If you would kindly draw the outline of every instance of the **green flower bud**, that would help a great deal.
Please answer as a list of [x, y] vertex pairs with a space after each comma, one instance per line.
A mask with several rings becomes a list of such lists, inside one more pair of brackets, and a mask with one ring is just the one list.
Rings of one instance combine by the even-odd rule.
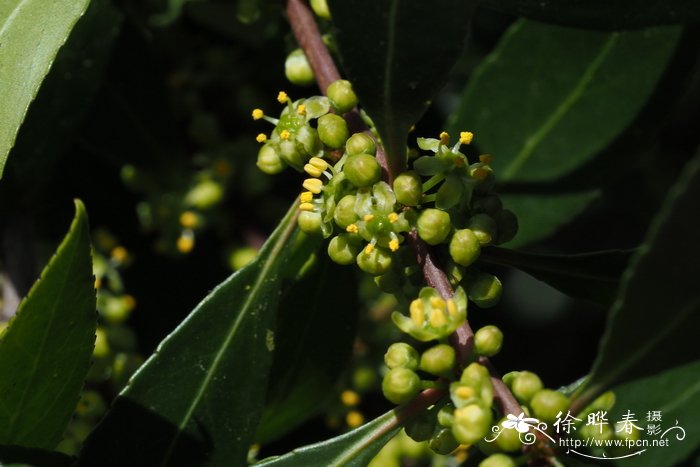
[[393, 188], [398, 202], [408, 206], [415, 206], [420, 204], [423, 194], [421, 177], [415, 172], [411, 171], [402, 173], [393, 181]]
[[107, 405], [101, 395], [95, 391], [87, 390], [81, 396], [76, 408], [76, 414], [81, 418], [89, 420], [97, 420], [107, 411]]
[[543, 389], [535, 394], [530, 401], [530, 405], [536, 418], [549, 424], [555, 421], [559, 413], [566, 413], [570, 405], [570, 401], [568, 397], [561, 393], [553, 390]]
[[299, 226], [302, 231], [308, 234], [313, 235], [321, 234], [322, 219], [322, 215], [320, 213], [308, 211], [301, 211], [297, 221]]
[[320, 140], [318, 135], [318, 131], [308, 125], [303, 125], [298, 131], [296, 135], [296, 141], [301, 144], [307, 156], [311, 156], [317, 154], [321, 148]]
[[420, 412], [419, 414], [406, 424], [404, 429], [407, 436], [415, 442], [422, 442], [430, 439], [434, 432], [436, 427], [435, 409], [431, 409]]
[[587, 439], [591, 438], [597, 440], [603, 441], [607, 440], [611, 440], [615, 438], [615, 433], [613, 429], [609, 424], [595, 425], [594, 424], [590, 425], [585, 424], [582, 426], [580, 426], [576, 432], [577, 437], [581, 439]]
[[514, 238], [518, 230], [518, 220], [515, 214], [509, 210], [503, 210], [494, 216], [497, 226], [497, 236], [494, 243], [501, 244], [508, 242]]
[[497, 228], [496, 221], [491, 216], [481, 213], [480, 214], [476, 214], [469, 219], [467, 227], [472, 230], [482, 245], [488, 245], [496, 238]]
[[499, 302], [502, 291], [502, 285], [499, 279], [494, 275], [486, 273], [479, 273], [473, 283], [469, 286], [468, 293], [469, 299], [481, 308], [489, 308], [494, 306]]
[[392, 261], [391, 254], [386, 250], [379, 247], [375, 247], [368, 253], [366, 248], [357, 255], [356, 260], [360, 269], [372, 275], [380, 275], [384, 274], [390, 270]]
[[445, 241], [451, 229], [451, 221], [450, 216], [447, 212], [432, 208], [423, 210], [418, 219], [417, 224], [418, 235], [429, 245], [437, 245]]
[[[507, 452], [515, 452], [520, 450], [522, 446], [522, 443], [519, 438], [520, 434], [517, 430], [513, 429], [503, 429], [501, 433], [493, 442], [493, 443], [499, 450]], [[504, 417], [497, 423], [500, 425], [508, 419]]]
[[442, 455], [447, 455], [456, 449], [459, 445], [450, 428], [443, 428], [437, 430], [428, 443], [429, 448], [436, 453]]
[[490, 409], [487, 409], [478, 404], [470, 404], [461, 408], [457, 408], [454, 413], [454, 422], [452, 428], [453, 435], [457, 441], [463, 444], [471, 445], [476, 443], [486, 436], [490, 430], [492, 425], [492, 417]]
[[415, 370], [418, 368], [419, 360], [419, 355], [416, 349], [406, 343], [401, 342], [395, 343], [390, 346], [384, 356], [384, 361], [388, 368], [392, 369], [397, 368], [406, 368], [411, 370]]
[[311, 0], [310, 3], [311, 7], [316, 15], [327, 20], [331, 20], [331, 15], [327, 4], [327, 0]]
[[276, 174], [282, 171], [287, 165], [276, 152], [272, 145], [268, 144], [264, 144], [258, 152], [257, 163], [257, 167], [263, 172], [270, 175]]
[[356, 203], [356, 199], [355, 195], [345, 195], [336, 205], [334, 213], [334, 219], [337, 225], [343, 229], [344, 229], [349, 225], [354, 223], [359, 219], [354, 209]]
[[325, 145], [331, 148], [336, 149], [340, 148], [344, 145], [348, 138], [348, 129], [345, 120], [340, 116], [333, 114], [328, 114], [321, 116], [318, 120], [318, 133], [321, 140]]
[[289, 165], [300, 171], [302, 170], [307, 158], [304, 158], [298, 150], [297, 146], [295, 142], [290, 140], [281, 140], [278, 145], [279, 148], [278, 155]]
[[512, 389], [512, 386], [514, 381], [520, 373], [519, 371], [512, 371], [507, 373], [502, 376], [502, 380], [508, 387]]
[[454, 348], [446, 344], [439, 344], [423, 352], [420, 359], [420, 368], [421, 370], [436, 376], [441, 376], [449, 374], [454, 368], [456, 360]]
[[296, 49], [287, 56], [285, 63], [285, 75], [289, 81], [293, 84], [301, 86], [307, 86], [313, 84], [315, 80], [313, 71], [304, 53], [301, 49]]
[[355, 133], [346, 141], [346, 151], [349, 155], [366, 154], [375, 155], [376, 151], [375, 141], [368, 134], [362, 133]]
[[396, 368], [388, 371], [383, 379], [382, 386], [382, 390], [385, 397], [394, 404], [401, 404], [407, 402], [417, 395], [420, 390], [420, 380], [418, 376], [414, 371], [404, 368]]
[[378, 182], [381, 177], [381, 168], [375, 157], [368, 154], [358, 154], [349, 157], [343, 167], [343, 172], [349, 181], [358, 187], [365, 187], [370, 186]]
[[233, 271], [241, 269], [247, 265], [251, 262], [257, 257], [258, 251], [256, 248], [250, 247], [242, 247], [234, 250], [231, 254], [229, 258], [229, 265]]
[[337, 80], [329, 85], [326, 93], [334, 108], [340, 113], [344, 113], [353, 109], [358, 103], [357, 97], [353, 90], [350, 82], [346, 80]]
[[[458, 407], [464, 406], [466, 402], [470, 401], [472, 396], [486, 406], [491, 406], [493, 399], [493, 387], [488, 369], [477, 362], [473, 362], [463, 370], [459, 383], [453, 383], [450, 388], [453, 402]], [[473, 390], [474, 394], [470, 394], [465, 388]]]
[[218, 182], [211, 180], [203, 180], [193, 187], [187, 194], [184, 201], [186, 205], [195, 207], [202, 210], [208, 209], [220, 202], [223, 197], [223, 187]]
[[477, 237], [473, 231], [469, 229], [462, 229], [455, 232], [450, 242], [449, 248], [450, 254], [454, 262], [463, 266], [469, 266], [479, 257], [481, 245]]
[[[504, 454], [498, 453], [490, 456], [485, 459], [479, 463], [478, 467], [517, 467], [517, 464], [513, 458]], [[514, 429], [510, 431], [515, 431]]]
[[483, 213], [487, 214], [491, 216], [495, 216], [502, 211], [502, 202], [498, 195], [492, 194], [477, 199], [473, 202], [472, 207], [473, 210], [478, 213]]
[[329, 257], [335, 262], [342, 265], [349, 265], [354, 263], [357, 255], [360, 251], [361, 247], [361, 240], [356, 236], [348, 234], [339, 234], [330, 241], [327, 249]]
[[493, 325], [489, 325], [479, 329], [474, 336], [474, 349], [479, 355], [489, 357], [496, 355], [500, 351], [503, 340], [503, 333], [499, 328]]
[[452, 427], [454, 420], [454, 413], [455, 409], [454, 405], [449, 403], [444, 406], [438, 411], [437, 418], [438, 424], [444, 427]]
[[538, 375], [529, 371], [520, 371], [522, 372], [517, 372], [510, 385], [512, 392], [521, 404], [528, 404], [534, 395], [543, 389], [543, 384]]

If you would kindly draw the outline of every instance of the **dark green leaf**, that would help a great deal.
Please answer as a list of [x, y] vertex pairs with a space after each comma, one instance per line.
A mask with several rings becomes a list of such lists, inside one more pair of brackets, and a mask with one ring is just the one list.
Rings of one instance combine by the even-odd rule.
[[607, 306], [611, 304], [616, 295], [618, 289], [620, 278], [629, 261], [633, 250], [614, 250], [572, 255], [549, 255], [521, 252], [494, 247], [490, 247], [482, 250], [481, 258], [484, 262], [515, 267], [524, 271], [556, 288], [562, 292], [577, 298], [593, 301]]
[[153, 465], [243, 465], [253, 439], [263, 405], [275, 340], [274, 328], [283, 271], [297, 238], [296, 219], [297, 208], [295, 204], [262, 249], [254, 262], [234, 274], [215, 289], [172, 334], [167, 337], [119, 396], [103, 421], [88, 439], [81, 454], [78, 465]]
[[545, 2], [540, 0], [479, 0], [483, 5], [500, 11], [537, 20], [565, 25], [614, 30], [628, 28], [635, 28], [666, 24], [687, 23], [700, 21], [700, 10], [695, 0], [657, 0], [640, 2], [636, 0], [549, 0]]
[[34, 448], [53, 449], [59, 441], [77, 403], [92, 353], [97, 319], [95, 294], [93, 283], [88, 222], [84, 207], [80, 201], [76, 201], [76, 214], [67, 235], [42, 273], [41, 277], [21, 303], [17, 313], [0, 339], [0, 443]]
[[0, 177], [1, 177], [8, 154], [14, 143], [16, 135], [29, 107], [52, 64], [60, 47], [64, 44], [75, 24], [87, 8], [90, 0], [79, 0], [67, 2], [47, 2], [43, 0], [5, 0], [0, 5], [0, 79], [3, 84], [0, 88], [0, 121], [4, 123], [0, 127]]
[[451, 118], [449, 126], [452, 132], [468, 129], [476, 134], [475, 141], [480, 151], [492, 154], [497, 178], [503, 184], [514, 182], [552, 181], [571, 172], [593, 158], [630, 124], [650, 96], [674, 51], [681, 31], [680, 27], [663, 27], [633, 32], [609, 33], [559, 27], [521, 20], [509, 29], [492, 55], [478, 68], [464, 91], [459, 109]]
[[67, 467], [71, 465], [74, 460], [72, 457], [61, 453], [36, 449], [24, 448], [16, 446], [0, 446], [0, 463], [3, 467], [20, 466], [55, 467]]
[[621, 290], [610, 312], [605, 333], [586, 388], [578, 404], [584, 403], [600, 392], [615, 385], [654, 374], [662, 370], [700, 358], [700, 348], [697, 344], [697, 333], [700, 328], [700, 288], [696, 285], [700, 273], [700, 224], [691, 220], [697, 209], [697, 201], [700, 197], [700, 152], [686, 167], [679, 181], [672, 190], [660, 213], [654, 221], [645, 241], [638, 251], [624, 275]]
[[334, 263], [323, 253], [319, 259], [320, 265], [282, 298], [285, 307], [280, 311], [274, 357], [266, 404], [256, 438], [257, 442], [263, 444], [286, 433], [317, 413], [324, 403], [334, 394], [334, 388], [348, 361], [354, 340], [357, 317], [357, 294], [354, 270]]
[[423, 114], [434, 95], [444, 83], [449, 72], [462, 53], [473, 8], [473, 1], [438, 0], [430, 2], [383, 0], [368, 2], [340, 0], [328, 0], [333, 19], [344, 70], [355, 89], [362, 105], [376, 125], [383, 142], [389, 164], [393, 173], [398, 173], [405, 165], [407, 135], [410, 128]]

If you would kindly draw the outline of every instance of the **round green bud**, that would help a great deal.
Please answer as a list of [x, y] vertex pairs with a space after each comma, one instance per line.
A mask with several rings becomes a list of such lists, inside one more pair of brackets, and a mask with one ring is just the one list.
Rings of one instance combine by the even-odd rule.
[[386, 273], [391, 269], [392, 258], [390, 253], [382, 248], [376, 247], [368, 253], [365, 248], [357, 255], [356, 260], [359, 268], [372, 275], [381, 275]]
[[393, 183], [393, 188], [398, 202], [408, 206], [415, 206], [420, 204], [423, 194], [421, 177], [415, 172], [409, 171], [402, 173], [396, 177]]
[[421, 370], [436, 376], [441, 376], [446, 375], [453, 370], [456, 360], [455, 352], [454, 348], [446, 344], [439, 344], [423, 352], [420, 359], [420, 368]]
[[342, 233], [335, 237], [329, 242], [327, 250], [330, 258], [335, 262], [342, 265], [349, 265], [354, 263], [357, 255], [361, 248], [361, 240], [356, 236]]
[[495, 240], [497, 231], [497, 225], [495, 220], [487, 214], [481, 213], [474, 215], [469, 219], [467, 227], [472, 230], [482, 245], [487, 245], [491, 243]]
[[399, 342], [400, 343], [395, 343], [389, 346], [384, 356], [384, 361], [388, 368], [392, 369], [397, 368], [406, 368], [411, 370], [415, 370], [418, 368], [419, 360], [419, 355], [416, 349], [407, 343]]
[[481, 245], [477, 237], [473, 231], [469, 229], [462, 229], [455, 232], [450, 242], [449, 249], [450, 254], [454, 262], [463, 266], [469, 266], [479, 257]]
[[335, 149], [341, 148], [349, 137], [347, 124], [341, 116], [334, 114], [326, 114], [318, 118], [318, 133], [319, 137], [324, 144], [329, 147]]
[[327, 20], [331, 20], [331, 15], [327, 4], [327, 0], [311, 0], [310, 3], [311, 7], [316, 15]]
[[346, 152], [350, 155], [355, 155], [364, 153], [366, 154], [375, 155], [376, 151], [375, 141], [367, 133], [356, 133], [349, 137], [346, 143]]
[[76, 414], [81, 418], [89, 420], [97, 420], [107, 411], [107, 405], [102, 397], [97, 391], [87, 390], [81, 396], [76, 408]]
[[301, 49], [296, 49], [287, 56], [285, 63], [285, 75], [289, 81], [293, 84], [301, 86], [307, 86], [313, 84], [315, 80], [314, 74], [308, 61], [304, 53]]
[[585, 424], [582, 426], [580, 426], [576, 432], [577, 437], [581, 439], [587, 439], [591, 438], [597, 440], [603, 441], [607, 440], [611, 440], [615, 438], [615, 432], [611, 426], [612, 425], [606, 424], [599, 425], [591, 424], [592, 425]]
[[298, 150], [297, 146], [295, 142], [290, 140], [284, 140], [279, 142], [278, 146], [279, 148], [278, 155], [289, 165], [293, 167], [298, 170], [302, 170], [304, 164], [306, 160], [301, 154]]
[[513, 458], [504, 454], [498, 453], [490, 456], [485, 459], [478, 464], [478, 467], [517, 467], [517, 464]]
[[502, 380], [508, 387], [512, 389], [512, 386], [514, 381], [520, 373], [519, 371], [512, 371], [507, 373], [502, 376]]
[[349, 157], [343, 167], [343, 172], [348, 180], [354, 185], [358, 187], [365, 187], [370, 186], [378, 182], [381, 177], [381, 167], [374, 156], [367, 154], [358, 154]]
[[259, 169], [266, 174], [273, 175], [282, 171], [287, 165], [281, 158], [270, 144], [265, 144], [259, 150], [256, 164]]
[[528, 371], [520, 371], [522, 372], [517, 372], [510, 385], [512, 392], [521, 404], [528, 404], [534, 395], [544, 388], [543, 384], [539, 376], [532, 372]]
[[406, 424], [404, 430], [407, 436], [412, 440], [416, 442], [422, 442], [430, 439], [434, 432], [436, 427], [436, 418], [433, 410], [427, 410], [419, 413], [419, 414]]
[[187, 194], [185, 198], [185, 204], [203, 210], [209, 209], [218, 203], [223, 197], [224, 192], [221, 184], [212, 180], [203, 180], [193, 187]]
[[471, 445], [480, 441], [490, 431], [492, 423], [492, 417], [490, 409], [487, 409], [478, 404], [470, 404], [456, 409], [454, 415], [454, 422], [452, 428], [453, 434], [456, 440], [463, 444]]
[[445, 241], [451, 230], [451, 221], [450, 216], [447, 212], [432, 208], [429, 208], [422, 211], [417, 221], [417, 228], [419, 236], [430, 245], [437, 245]]
[[519, 438], [520, 434], [516, 429], [503, 429], [501, 424], [508, 419], [504, 416], [498, 423], [502, 430], [501, 434], [492, 442], [499, 450], [507, 452], [515, 452], [520, 450], [522, 446], [522, 443]]
[[296, 141], [301, 144], [307, 156], [316, 155], [321, 148], [320, 141], [317, 130], [311, 127], [307, 124], [300, 127], [296, 134]]
[[418, 376], [414, 371], [404, 368], [396, 368], [388, 371], [383, 379], [382, 386], [382, 390], [385, 397], [394, 404], [402, 404], [412, 399], [420, 390], [420, 380]]
[[468, 292], [469, 299], [481, 308], [489, 308], [495, 306], [500, 300], [502, 289], [502, 285], [499, 279], [494, 275], [487, 273], [479, 273], [473, 283], [469, 285]]
[[450, 428], [443, 428], [437, 430], [430, 439], [428, 445], [431, 450], [436, 453], [442, 455], [447, 455], [453, 451], [459, 446], [459, 442], [455, 439]]
[[346, 80], [337, 80], [328, 86], [326, 94], [334, 108], [340, 113], [344, 113], [350, 111], [358, 104], [358, 100], [350, 82]]
[[351, 195], [349, 194], [340, 199], [335, 208], [334, 213], [334, 219], [337, 225], [343, 229], [357, 221], [358, 217], [354, 209], [356, 203], [356, 199], [355, 195]]
[[321, 234], [322, 216], [320, 213], [307, 211], [303, 211], [299, 214], [297, 222], [299, 226], [302, 231], [308, 234], [312, 235]]
[[513, 239], [518, 231], [518, 220], [515, 214], [509, 210], [503, 210], [494, 216], [497, 226], [497, 236], [495, 242], [497, 244], [503, 244]]
[[229, 258], [229, 265], [233, 271], [241, 269], [247, 265], [251, 262], [257, 257], [258, 251], [256, 248], [250, 247], [242, 247], [234, 250], [231, 254]]
[[366, 366], [362, 366], [354, 370], [352, 377], [352, 384], [355, 389], [360, 392], [364, 392], [372, 389], [376, 386], [377, 382], [377, 375], [375, 371], [372, 367]]
[[452, 427], [454, 420], [454, 415], [455, 407], [450, 402], [441, 408], [438, 412], [437, 417], [438, 424], [444, 427]]
[[502, 202], [498, 195], [492, 194], [477, 199], [473, 202], [472, 207], [473, 210], [478, 213], [485, 213], [491, 216], [497, 215], [502, 209]]
[[549, 424], [555, 421], [559, 413], [566, 413], [570, 403], [570, 401], [568, 397], [561, 393], [553, 390], [543, 389], [535, 394], [530, 401], [530, 406], [533, 411], [534, 416], [540, 420]]
[[474, 349], [479, 355], [489, 357], [496, 355], [500, 351], [503, 340], [503, 332], [496, 326], [492, 325], [488, 325], [481, 328], [474, 334]]

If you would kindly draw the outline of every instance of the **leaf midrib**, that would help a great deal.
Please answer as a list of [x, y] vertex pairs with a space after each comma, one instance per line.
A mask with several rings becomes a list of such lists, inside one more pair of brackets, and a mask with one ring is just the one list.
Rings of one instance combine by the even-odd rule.
[[8, 27], [12, 25], [15, 19], [19, 12], [30, 0], [21, 0], [7, 17], [6, 21], [5, 21], [0, 29], [0, 38], [4, 35]]

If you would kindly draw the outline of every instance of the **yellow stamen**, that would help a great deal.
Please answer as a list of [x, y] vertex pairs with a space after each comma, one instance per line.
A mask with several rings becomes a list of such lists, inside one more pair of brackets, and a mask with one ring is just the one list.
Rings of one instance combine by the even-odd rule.
[[417, 299], [412, 301], [409, 307], [410, 316], [413, 322], [416, 326], [421, 327], [424, 325], [425, 321], [424, 307], [421, 299]]
[[398, 250], [399, 248], [399, 241], [395, 239], [392, 239], [389, 243], [389, 247], [392, 252], [394, 252]]
[[356, 428], [360, 426], [364, 423], [364, 416], [360, 412], [356, 411], [350, 411], [346, 416], [346, 422], [349, 428]]
[[94, 283], [94, 287], [95, 289], [99, 289], [101, 287], [102, 283], [102, 281], [100, 277], [95, 277]]
[[310, 192], [310, 191], [306, 191], [301, 193], [300, 198], [301, 203], [307, 203], [313, 200], [313, 193]]
[[304, 167], [305, 172], [313, 177], [319, 177], [322, 175], [323, 171], [311, 164], [307, 163]]
[[297, 114], [300, 115], [305, 115], [306, 111], [305, 109], [305, 105], [304, 104], [300, 104], [297, 109]]
[[432, 309], [430, 315], [430, 325], [436, 328], [439, 328], [447, 324], [447, 318], [445, 312], [441, 309]]
[[340, 398], [343, 404], [350, 407], [358, 405], [360, 401], [360, 397], [356, 391], [350, 390], [346, 390], [341, 393]]
[[280, 132], [280, 138], [283, 140], [287, 140], [290, 138], [291, 134], [288, 130], [284, 130]]
[[447, 309], [451, 317], [456, 317], [458, 313], [458, 310], [454, 300], [451, 299], [447, 301]]
[[472, 132], [465, 131], [460, 133], [460, 143], [463, 144], [467, 145], [471, 143], [473, 139], [474, 136]]
[[430, 301], [431, 307], [443, 310], [447, 307], [444, 300], [438, 297], [431, 297], [429, 301]]
[[450, 136], [449, 135], [447, 132], [443, 131], [444, 132], [441, 132], [439, 136], [440, 142], [441, 144], [446, 145], [449, 143]]
[[257, 108], [252, 111], [252, 116], [254, 120], [258, 120], [262, 118], [263, 118], [264, 114], [262, 110], [258, 108]]
[[374, 245], [370, 243], [370, 244], [367, 245], [364, 250], [365, 254], [370, 255], [375, 249]]
[[393, 212], [387, 215], [388, 219], [391, 223], [395, 223], [399, 218], [399, 216], [397, 213]]
[[309, 164], [321, 170], [322, 171], [326, 170], [328, 168], [328, 164], [324, 159], [317, 157], [313, 157], [309, 160]]
[[313, 204], [309, 203], [301, 203], [299, 207], [300, 210], [303, 211], [313, 211]]
[[279, 103], [284, 104], [288, 101], [289, 97], [288, 96], [284, 91], [280, 91], [278, 94], [277, 99]]
[[321, 180], [314, 178], [308, 178], [310, 179], [305, 179], [302, 186], [307, 190], [314, 194], [320, 194], [323, 184]]
[[363, 219], [365, 222], [369, 222], [374, 219], [375, 216], [372, 214], [366, 214], [363, 218]]
[[267, 141], [267, 136], [263, 133], [261, 133], [257, 135], [256, 140], [259, 143], [263, 143]]
[[355, 224], [351, 224], [346, 227], [346, 231], [349, 233], [351, 233], [355, 234], [359, 232], [359, 229], [357, 225]]
[[474, 391], [471, 387], [463, 386], [462, 387], [458, 387], [455, 391], [455, 395], [461, 399], [468, 399], [474, 396]]
[[123, 263], [128, 257], [128, 251], [122, 246], [116, 246], [111, 252], [111, 259], [117, 263]]
[[195, 213], [191, 211], [186, 211], [180, 214], [179, 221], [181, 226], [187, 228], [195, 228], [199, 223], [199, 216]]
[[176, 246], [178, 251], [184, 254], [189, 253], [193, 249], [195, 241], [193, 236], [184, 233], [177, 239]]
[[488, 154], [484, 154], [479, 156], [479, 160], [483, 163], [489, 165], [491, 164], [493, 158], [492, 155]]

